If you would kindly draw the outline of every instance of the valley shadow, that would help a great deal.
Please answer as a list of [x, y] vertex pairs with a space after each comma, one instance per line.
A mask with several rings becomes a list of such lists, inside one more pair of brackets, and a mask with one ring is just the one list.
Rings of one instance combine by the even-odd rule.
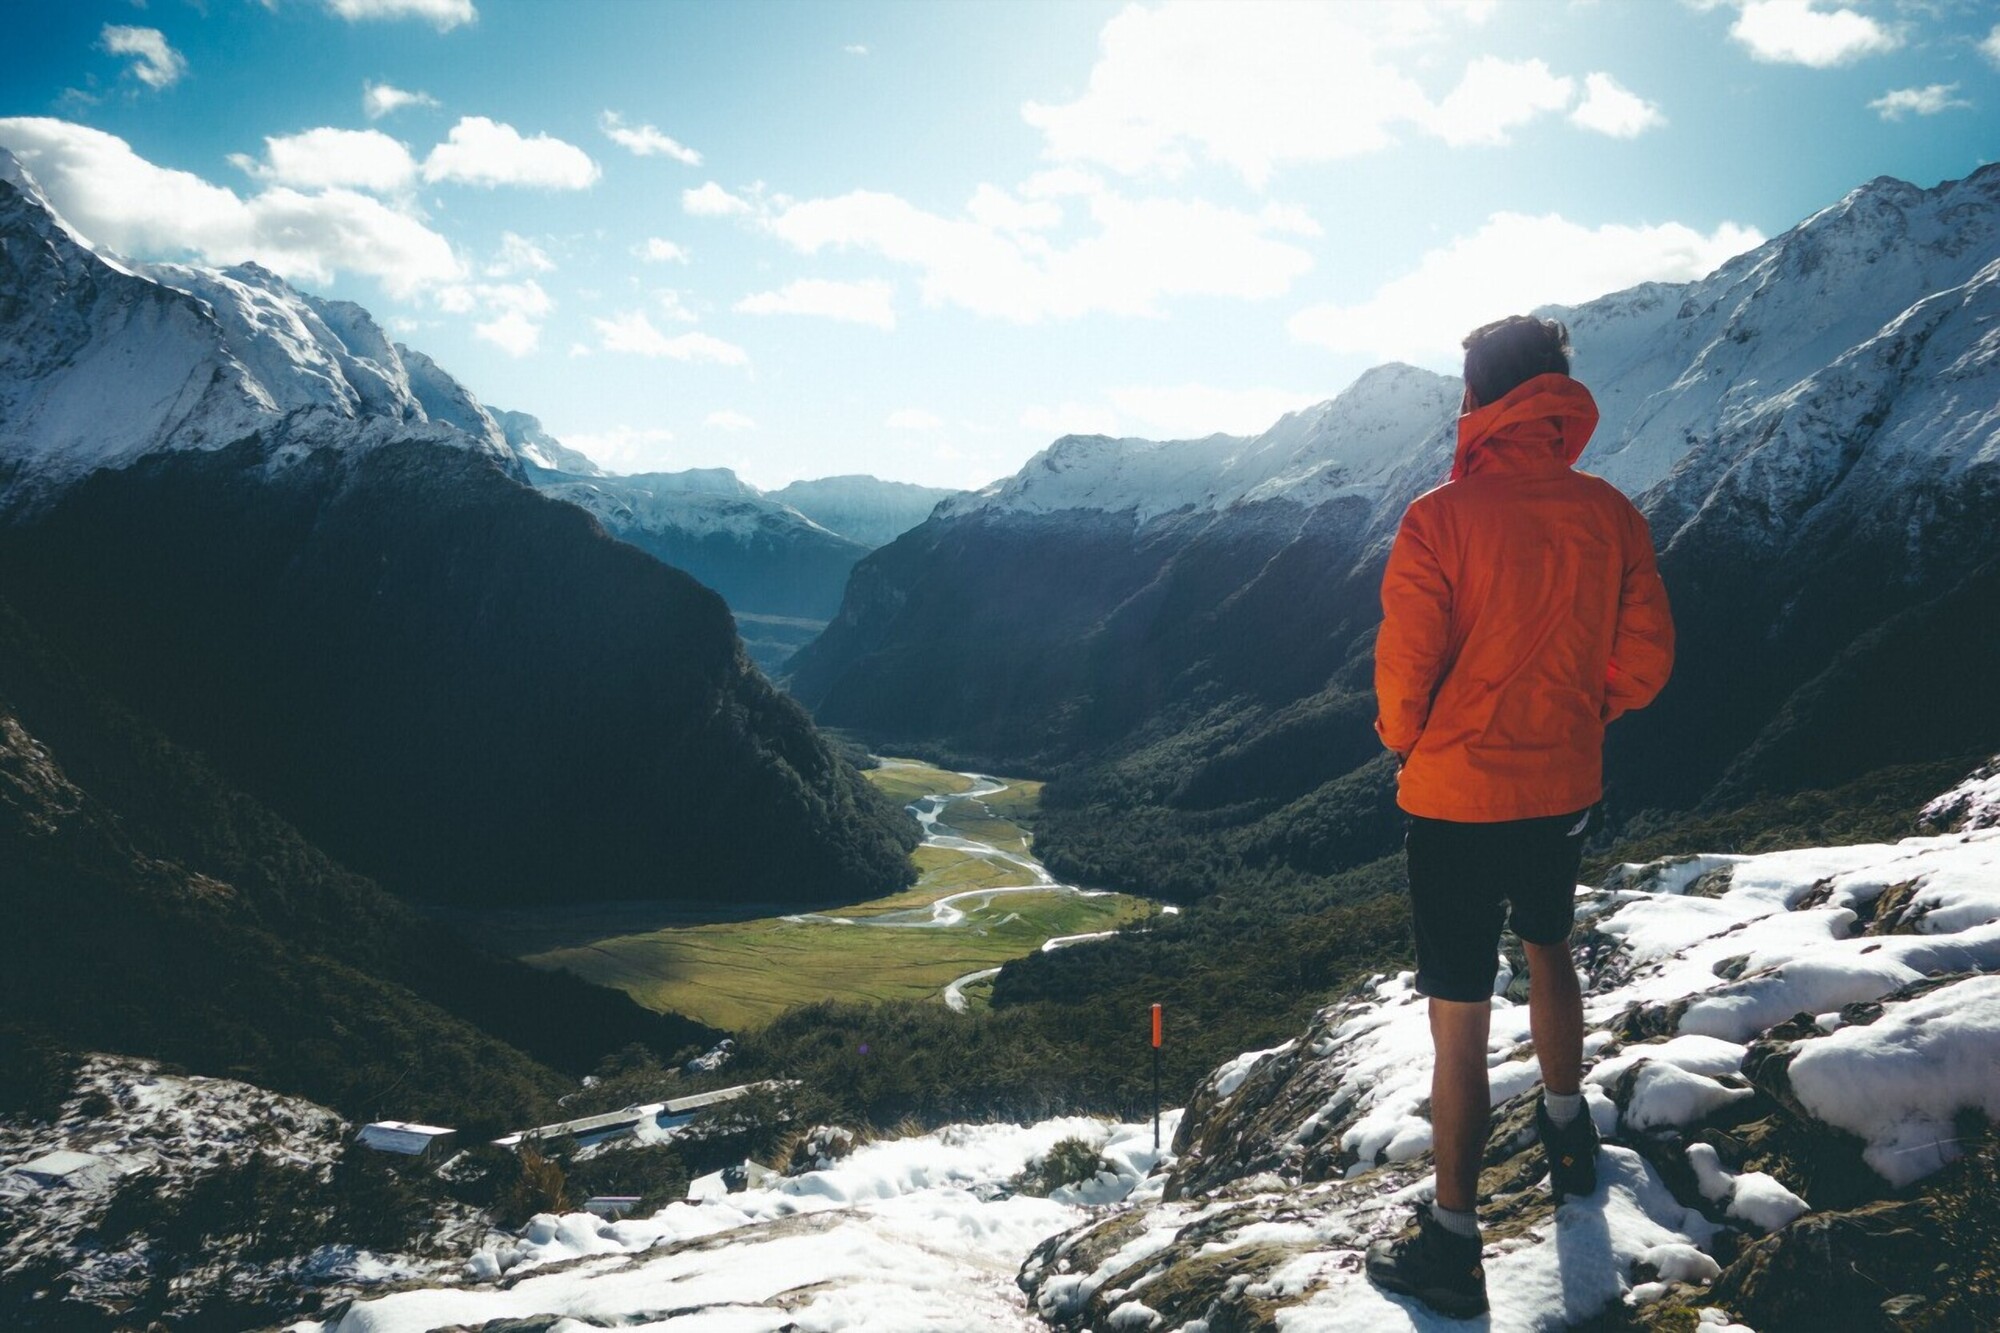
[[473, 908], [418, 904], [418, 909], [487, 949], [513, 957], [596, 944], [615, 937], [644, 934], [668, 928], [734, 923], [851, 905], [843, 902], [745, 902], [696, 906], [659, 900], [609, 900], [544, 906]]

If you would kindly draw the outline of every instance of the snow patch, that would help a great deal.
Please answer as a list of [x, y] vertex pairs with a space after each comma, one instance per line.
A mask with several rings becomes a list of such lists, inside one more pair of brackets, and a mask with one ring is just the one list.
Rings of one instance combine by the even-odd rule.
[[1850, 1026], [1802, 1043], [1788, 1070], [1793, 1091], [1811, 1115], [1866, 1139], [1864, 1161], [1893, 1186], [1906, 1186], [1961, 1156], [1954, 1116], [1970, 1108], [2000, 1120], [2000, 976], [1974, 976], [1893, 1006], [1875, 1023]]

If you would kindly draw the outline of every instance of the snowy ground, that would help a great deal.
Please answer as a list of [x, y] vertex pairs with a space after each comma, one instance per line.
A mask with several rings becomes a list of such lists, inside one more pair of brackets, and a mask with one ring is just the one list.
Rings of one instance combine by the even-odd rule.
[[[461, 1285], [399, 1292], [332, 1312], [325, 1321], [297, 1324], [298, 1333], [401, 1333], [541, 1315], [565, 1316], [564, 1333], [615, 1319], [620, 1327], [695, 1333], [835, 1332], [927, 1333], [1038, 1329], [1014, 1281], [1022, 1257], [1043, 1237], [1075, 1225], [1103, 1205], [1159, 1197], [1151, 1128], [1067, 1117], [1031, 1126], [961, 1124], [924, 1136], [867, 1144], [827, 1167], [721, 1199], [671, 1206], [652, 1218], [605, 1222], [588, 1214], [536, 1217], [519, 1237], [499, 1237], [470, 1260]], [[1067, 1137], [1097, 1143], [1108, 1166], [1095, 1180], [1040, 1198], [1011, 1193], [1011, 1181]]]
[[[1719, 1272], [1725, 1232], [1744, 1242], [1784, 1226], [1809, 1211], [1799, 1195], [1763, 1171], [1730, 1171], [1696, 1129], [1759, 1091], [1741, 1074], [1753, 1047], [1783, 1056], [1786, 1092], [1808, 1119], [1855, 1134], [1886, 1195], [1934, 1172], [1959, 1155], [1954, 1116], [1970, 1108], [2000, 1118], [2000, 975], [2000, 900], [2000, 829], [1968, 829], [1941, 837], [1753, 856], [1689, 857], [1621, 869], [1603, 890], [1579, 890], [1579, 947], [1587, 957], [1588, 1109], [1607, 1137], [1596, 1196], [1549, 1210], [1523, 1118], [1538, 1082], [1525, 1005], [1494, 998], [1489, 1064], [1493, 1104], [1503, 1110], [1485, 1178], [1490, 1330], [1555, 1330], [1672, 1294], [1693, 1304]], [[1430, 1046], [1425, 1004], [1407, 974], [1378, 978], [1364, 994], [1323, 1012], [1305, 1037], [1219, 1068], [1193, 1104], [1177, 1170], [1203, 1197], [1155, 1205], [1048, 1244], [1030, 1264], [1040, 1311], [1057, 1327], [1208, 1330], [1198, 1313], [1221, 1291], [1232, 1307], [1252, 1301], [1286, 1333], [1464, 1327], [1373, 1289], [1360, 1269], [1370, 1239], [1396, 1229], [1432, 1184], [1428, 1173]], [[1189, 1274], [1236, 1252], [1246, 1256], [1231, 1290]], [[1656, 1166], [1667, 1155], [1684, 1190], [1678, 1197]], [[1805, 1018], [1782, 1042], [1765, 1031], [1797, 1015]]]

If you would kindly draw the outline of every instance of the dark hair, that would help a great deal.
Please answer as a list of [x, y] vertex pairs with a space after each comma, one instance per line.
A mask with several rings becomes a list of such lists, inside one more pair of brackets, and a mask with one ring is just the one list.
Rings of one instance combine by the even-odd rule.
[[1561, 322], [1529, 316], [1513, 316], [1479, 327], [1465, 337], [1464, 379], [1478, 405], [1489, 405], [1532, 378], [1547, 373], [1569, 374], [1571, 349], [1568, 328]]

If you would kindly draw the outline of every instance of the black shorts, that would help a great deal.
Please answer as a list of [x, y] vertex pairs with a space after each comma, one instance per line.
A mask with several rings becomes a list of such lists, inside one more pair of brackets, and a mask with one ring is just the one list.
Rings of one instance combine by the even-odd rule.
[[1415, 988], [1422, 994], [1449, 1001], [1476, 1002], [1490, 998], [1497, 973], [1498, 939], [1504, 922], [1526, 943], [1553, 944], [1565, 941], [1573, 924], [1575, 880], [1595, 807], [1559, 816], [1490, 823], [1463, 823], [1410, 816], [1406, 845], [1418, 969]]

